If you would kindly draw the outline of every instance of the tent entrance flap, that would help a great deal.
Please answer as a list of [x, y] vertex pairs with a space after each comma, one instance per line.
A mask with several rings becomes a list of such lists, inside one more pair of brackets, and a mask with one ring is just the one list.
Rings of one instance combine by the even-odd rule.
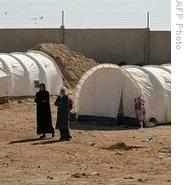
[[[131, 127], [139, 127], [139, 120], [137, 118], [133, 117], [125, 116], [124, 114], [123, 99], [123, 89], [122, 91], [120, 101], [120, 103], [118, 112], [117, 121], [118, 125], [125, 125]], [[125, 102], [125, 103], [127, 107], [128, 102]]]

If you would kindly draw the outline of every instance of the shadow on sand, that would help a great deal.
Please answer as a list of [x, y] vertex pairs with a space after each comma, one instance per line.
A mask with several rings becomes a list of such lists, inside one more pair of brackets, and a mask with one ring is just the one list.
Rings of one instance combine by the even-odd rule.
[[[103, 123], [93, 122], [71, 122], [70, 124], [70, 128], [74, 130], [80, 130], [91, 131], [89, 130], [96, 131], [108, 131], [131, 130], [136, 130], [141, 128], [141, 126], [136, 124], [124, 124], [126, 125], [118, 124], [119, 125], [115, 124], [116, 125]], [[170, 123], [160, 123], [162, 124], [158, 124], [155, 126], [153, 128], [161, 126], [168, 126], [172, 124]], [[148, 128], [150, 127], [144, 127], [144, 129]]]
[[141, 127], [139, 126], [135, 126], [119, 125], [110, 125], [106, 124], [90, 123], [83, 123], [75, 122], [70, 124], [70, 128], [74, 130], [89, 130], [104, 131], [122, 130], [125, 130], [138, 129]]
[[32, 143], [32, 145], [41, 145], [52, 144], [60, 142], [64, 142], [63, 141], [57, 140], [52, 140], [50, 141], [45, 141], [36, 143]]
[[32, 142], [45, 140], [49, 140], [51, 138], [40, 139], [42, 138], [32, 138], [30, 139], [18, 140], [9, 142], [8, 144], [12, 144], [23, 143], [27, 143]]

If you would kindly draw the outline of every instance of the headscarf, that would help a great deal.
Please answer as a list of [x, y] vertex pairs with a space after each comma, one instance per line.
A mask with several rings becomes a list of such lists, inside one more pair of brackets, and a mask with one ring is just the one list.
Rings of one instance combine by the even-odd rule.
[[44, 83], [40, 83], [39, 86], [40, 89], [40, 86], [43, 86], [45, 91], [46, 89], [45, 84]]
[[67, 95], [67, 88], [64, 86], [63, 85], [60, 89], [60, 94], [59, 95], [61, 98], [65, 95]]

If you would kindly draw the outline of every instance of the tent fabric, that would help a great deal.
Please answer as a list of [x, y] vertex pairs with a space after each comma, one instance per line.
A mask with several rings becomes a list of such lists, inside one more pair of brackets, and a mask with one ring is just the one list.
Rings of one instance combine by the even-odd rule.
[[142, 95], [145, 101], [146, 117], [147, 120], [149, 118], [150, 108], [150, 104], [149, 100], [151, 95], [151, 89], [152, 85], [148, 74], [145, 73], [140, 67], [130, 66], [123, 66], [123, 67], [127, 72], [131, 74], [137, 84], [138, 84], [139, 88], [139, 92], [137, 93], [135, 92], [137, 92], [135, 88], [132, 88], [134, 81], [129, 87], [129, 83], [125, 83], [123, 87], [123, 104], [124, 116], [129, 117], [135, 117], [136, 115], [135, 111], [134, 110], [134, 102], [135, 98], [141, 97]]
[[155, 76], [155, 77], [160, 84], [162, 88], [159, 89], [162, 90], [163, 96], [163, 101], [164, 105], [162, 108], [158, 103], [158, 106], [160, 106], [160, 109], [163, 109], [164, 113], [163, 121], [166, 122], [170, 122], [171, 120], [171, 76], [170, 72], [167, 71], [157, 66], [145, 66], [144, 68], [146, 69]]
[[79, 113], [80, 120], [94, 120], [98, 121], [99, 120], [103, 121], [104, 119], [115, 122], [119, 106], [120, 105], [121, 91], [125, 74], [123, 69], [115, 65], [109, 64], [103, 64], [94, 67], [85, 73], [79, 82], [77, 86], [76, 91], [75, 106]]
[[[163, 108], [164, 106], [165, 108], [165, 101], [163, 87], [161, 82], [157, 79], [157, 75], [155, 75], [145, 67], [146, 68], [135, 66], [125, 66], [123, 67], [131, 73], [131, 74], [136, 80], [140, 87], [143, 98], [144, 96], [145, 103], [146, 115], [146, 119], [148, 122], [151, 118], [155, 118], [159, 123], [163, 123], [167, 121], [167, 117], [165, 116], [165, 112]], [[129, 113], [125, 111], [127, 109], [124, 109], [125, 113], [124, 111], [124, 115], [130, 115]], [[129, 106], [128, 103], [127, 104], [125, 102], [129, 102], [128, 101], [124, 101], [124, 106]], [[159, 70], [159, 67], [155, 66], [155, 68]], [[132, 108], [131, 107], [131, 111], [134, 112]], [[127, 89], [127, 85], [125, 85], [125, 86]], [[128, 91], [126, 92], [129, 94], [130, 94]], [[131, 106], [133, 105], [131, 102]], [[131, 115], [131, 116], [135, 116], [133, 115]]]
[[[6, 72], [10, 77], [10, 83], [7, 83], [7, 84], [9, 91], [9, 96], [31, 96], [35, 95], [36, 91], [38, 90], [35, 86], [35, 82], [37, 81], [40, 83], [45, 83], [48, 91], [49, 91], [51, 95], [57, 95], [63, 83], [62, 80], [62, 76], [61, 72], [52, 58], [45, 54], [41, 52], [35, 51], [31, 51], [26, 53], [15, 52], [10, 54], [4, 53], [0, 53], [0, 69]], [[0, 88], [1, 88], [5, 85], [2, 81], [0, 84]]]
[[18, 53], [14, 52], [16, 53], [11, 53], [11, 57], [12, 56], [20, 62], [20, 63], [23, 67], [25, 71], [25, 74], [28, 84], [25, 88], [27, 88], [28, 92], [27, 91], [27, 95], [34, 95], [36, 93], [37, 89], [35, 88], [34, 81], [41, 81], [39, 73], [39, 69], [37, 64], [36, 64], [35, 60], [34, 60], [29, 57], [24, 53]]
[[24, 96], [27, 92], [26, 88], [28, 84], [26, 83], [28, 82], [26, 78], [24, 70], [22, 66], [19, 62], [19, 61], [14, 58], [8, 54], [0, 54], [0, 59], [4, 67], [3, 69], [9, 74], [10, 74], [11, 78], [11, 88], [10, 95], [19, 96]]
[[162, 67], [162, 68], [167, 70], [167, 71], [171, 73], [171, 64], [166, 64], [159, 66]]
[[1, 86], [0, 91], [0, 97], [8, 97], [9, 95], [9, 87], [10, 86], [6, 85], [10, 83], [10, 77], [6, 72], [1, 69], [0, 70], [0, 82]]
[[79, 117], [79, 120], [84, 121], [92, 120], [96, 121], [104, 119], [104, 121], [117, 120], [119, 109], [122, 109], [123, 118], [126, 123], [131, 121], [138, 122], [137, 114], [135, 108], [135, 99], [142, 97], [145, 101], [144, 105], [146, 114], [144, 119], [148, 122], [151, 118], [155, 118], [159, 123], [171, 122], [171, 105], [170, 99], [171, 93], [171, 89], [170, 85], [171, 81], [170, 76], [170, 72], [166, 70], [159, 66], [147, 66], [143, 67], [135, 66], [124, 66], [120, 67], [112, 64], [102, 64], [93, 68], [84, 74], [78, 84], [76, 94], [76, 101], [75, 99], [77, 113]]
[[42, 82], [46, 84], [46, 87], [49, 92], [51, 92], [51, 94], [59, 94], [60, 88], [63, 84], [62, 79], [62, 74], [60, 70], [53, 59], [44, 53], [39, 51], [30, 51], [26, 53], [34, 59], [37, 63], [40, 69], [40, 76], [44, 76], [43, 77], [40, 82]]

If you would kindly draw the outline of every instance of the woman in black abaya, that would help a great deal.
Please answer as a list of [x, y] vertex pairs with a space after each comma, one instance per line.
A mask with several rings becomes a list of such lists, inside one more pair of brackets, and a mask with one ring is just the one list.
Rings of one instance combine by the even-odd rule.
[[53, 138], [54, 136], [54, 129], [52, 125], [51, 111], [50, 106], [49, 97], [49, 93], [45, 88], [45, 84], [41, 83], [39, 86], [39, 90], [36, 94], [35, 101], [37, 105], [37, 134], [41, 134], [43, 135], [39, 137], [41, 138], [45, 138], [46, 137], [46, 133], [51, 133]]

